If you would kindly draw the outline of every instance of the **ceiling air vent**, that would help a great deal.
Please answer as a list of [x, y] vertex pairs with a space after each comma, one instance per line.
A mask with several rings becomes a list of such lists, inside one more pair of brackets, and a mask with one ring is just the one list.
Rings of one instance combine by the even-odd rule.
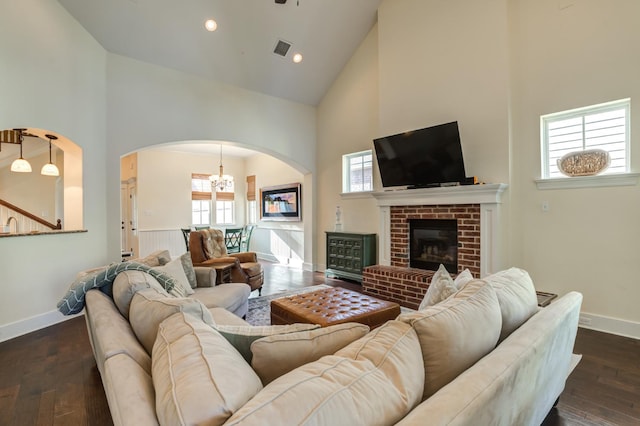
[[278, 41], [274, 49], [273, 53], [278, 55], [284, 57], [286, 56], [291, 46], [291, 44], [282, 40], [278, 40]]

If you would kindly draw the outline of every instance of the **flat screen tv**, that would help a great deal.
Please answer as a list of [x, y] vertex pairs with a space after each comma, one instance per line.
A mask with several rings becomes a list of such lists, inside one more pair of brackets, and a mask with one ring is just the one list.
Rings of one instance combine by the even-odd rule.
[[382, 181], [383, 187], [393, 187], [397, 186], [420, 187], [438, 186], [442, 184], [461, 183], [465, 181], [466, 177], [457, 121], [380, 138], [373, 140]]

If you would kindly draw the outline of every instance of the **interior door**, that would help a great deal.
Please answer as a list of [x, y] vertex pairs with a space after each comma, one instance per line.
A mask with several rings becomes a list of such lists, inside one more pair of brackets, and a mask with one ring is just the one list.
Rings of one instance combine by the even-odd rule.
[[129, 251], [131, 251], [133, 257], [137, 257], [138, 251], [138, 222], [137, 193], [137, 188], [135, 180], [128, 184], [128, 218], [129, 222], [127, 239], [129, 243]]

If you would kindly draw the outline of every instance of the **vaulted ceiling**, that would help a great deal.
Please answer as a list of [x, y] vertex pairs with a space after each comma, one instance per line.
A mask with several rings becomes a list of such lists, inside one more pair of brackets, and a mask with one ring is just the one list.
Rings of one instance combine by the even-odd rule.
[[[287, 0], [283, 5], [271, 0], [58, 0], [61, 5], [109, 52], [174, 69], [274, 96], [312, 105], [317, 105], [346, 63], [377, 20], [377, 9], [382, 0]], [[289, 43], [291, 47], [284, 58], [273, 53], [279, 39]], [[211, 18], [217, 22], [217, 30], [212, 33], [204, 29], [204, 22]], [[303, 55], [302, 63], [293, 63], [292, 57], [297, 51]]]

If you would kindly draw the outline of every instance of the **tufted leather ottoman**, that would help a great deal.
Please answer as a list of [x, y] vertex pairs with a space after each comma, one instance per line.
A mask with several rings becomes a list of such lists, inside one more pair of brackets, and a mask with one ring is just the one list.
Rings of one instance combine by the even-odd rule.
[[279, 324], [308, 323], [319, 324], [323, 327], [330, 325], [349, 322], [357, 322], [367, 325], [372, 329], [388, 321], [396, 318], [400, 313], [400, 307], [397, 303], [384, 301], [350, 290], [334, 287], [278, 299], [271, 300], [271, 325]]

